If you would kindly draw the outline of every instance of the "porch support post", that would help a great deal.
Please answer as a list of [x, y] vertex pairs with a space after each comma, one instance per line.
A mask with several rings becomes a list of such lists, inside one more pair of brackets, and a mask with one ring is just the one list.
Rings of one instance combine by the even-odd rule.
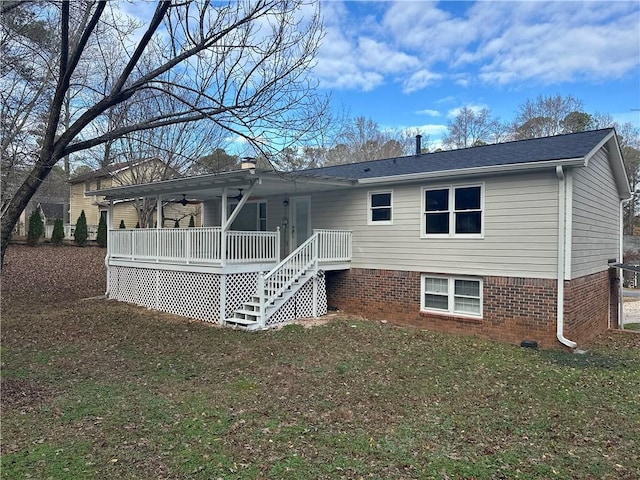
[[162, 228], [162, 218], [163, 214], [162, 203], [162, 195], [158, 194], [157, 196], [156, 213], [156, 228]]
[[221, 264], [223, 267], [226, 263], [227, 237], [226, 231], [227, 219], [227, 187], [222, 187], [221, 212], [221, 243], [220, 258]]
[[[247, 202], [253, 191], [258, 182], [257, 180], [253, 180], [250, 185], [246, 193], [239, 202], [236, 206], [231, 214], [226, 220], [223, 224], [223, 231], [227, 231], [243, 207]], [[223, 188], [223, 204], [226, 199], [226, 195]], [[226, 216], [226, 209], [225, 214]]]
[[163, 198], [161, 194], [157, 194], [156, 217], [156, 263], [159, 263], [160, 251], [160, 229], [161, 231], [163, 221], [162, 220], [163, 216], [162, 199]]
[[226, 284], [227, 274], [223, 273], [219, 276], [220, 278], [220, 293], [219, 316], [219, 322], [221, 326], [226, 325]]
[[113, 200], [109, 199], [107, 210], [106, 224], [107, 226], [107, 252], [105, 256], [106, 278], [106, 287], [105, 296], [108, 297], [110, 288], [110, 253], [112, 249], [112, 243], [111, 245], [112, 235], [111, 231], [113, 219]]

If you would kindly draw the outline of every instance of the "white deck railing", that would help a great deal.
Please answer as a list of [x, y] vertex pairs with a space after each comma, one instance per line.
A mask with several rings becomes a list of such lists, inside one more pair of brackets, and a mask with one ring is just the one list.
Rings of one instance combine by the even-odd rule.
[[350, 261], [352, 256], [352, 232], [348, 230], [338, 230], [314, 229], [313, 233], [318, 235], [318, 256], [320, 262], [343, 262]]
[[260, 303], [260, 323], [264, 328], [267, 317], [267, 309], [302, 276], [309, 272], [317, 274], [321, 263], [342, 262], [347, 262], [351, 260], [352, 244], [352, 231], [316, 229], [311, 237], [304, 242], [292, 253], [269, 272], [259, 274], [258, 281], [257, 295]]
[[204, 264], [223, 265], [229, 263], [278, 263], [280, 256], [280, 232], [248, 232], [228, 231], [224, 236], [221, 227], [199, 227], [201, 228], [123, 229], [112, 229], [109, 236], [108, 253], [110, 258], [156, 262], [161, 263]]

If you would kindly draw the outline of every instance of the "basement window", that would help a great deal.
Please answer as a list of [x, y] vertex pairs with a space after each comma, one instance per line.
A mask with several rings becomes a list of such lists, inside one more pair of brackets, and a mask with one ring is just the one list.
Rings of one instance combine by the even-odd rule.
[[421, 310], [427, 312], [452, 314], [465, 316], [482, 317], [482, 296], [483, 282], [479, 279], [464, 277], [434, 276], [429, 275], [421, 275], [422, 283]]

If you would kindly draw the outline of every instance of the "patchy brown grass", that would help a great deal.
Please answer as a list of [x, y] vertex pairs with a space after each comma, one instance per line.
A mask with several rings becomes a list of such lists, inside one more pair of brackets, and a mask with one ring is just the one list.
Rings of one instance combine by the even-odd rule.
[[[588, 355], [538, 351], [463, 337], [395, 327], [343, 317], [307, 330], [299, 324], [255, 334], [234, 331], [107, 300], [81, 300], [104, 292], [101, 249], [11, 248], [2, 282], [2, 478], [172, 478], [285, 478], [289, 479], [414, 478], [634, 479], [640, 477], [637, 459], [640, 423], [640, 335], [608, 333], [589, 346]], [[42, 275], [33, 275], [38, 264]]]

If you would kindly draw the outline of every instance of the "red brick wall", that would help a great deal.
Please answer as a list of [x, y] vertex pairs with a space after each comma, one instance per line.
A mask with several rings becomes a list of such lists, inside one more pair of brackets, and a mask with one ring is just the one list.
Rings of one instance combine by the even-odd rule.
[[[483, 277], [483, 318], [479, 319], [447, 315], [420, 312], [420, 272], [365, 269], [353, 269], [327, 273], [327, 286], [328, 304], [347, 313], [359, 315], [375, 320], [387, 320], [394, 323], [447, 332], [471, 334], [519, 345], [522, 340], [536, 340], [541, 348], [562, 348], [556, 338], [556, 280], [504, 277]], [[580, 343], [607, 329], [609, 310], [609, 287], [607, 271], [565, 283], [565, 336]]]
[[608, 270], [599, 273], [578, 278], [571, 281], [565, 281], [565, 299], [564, 303], [565, 313], [564, 327], [565, 337], [576, 342], [580, 345], [592, 339], [600, 333], [607, 330], [609, 325], [610, 305], [610, 279]]

